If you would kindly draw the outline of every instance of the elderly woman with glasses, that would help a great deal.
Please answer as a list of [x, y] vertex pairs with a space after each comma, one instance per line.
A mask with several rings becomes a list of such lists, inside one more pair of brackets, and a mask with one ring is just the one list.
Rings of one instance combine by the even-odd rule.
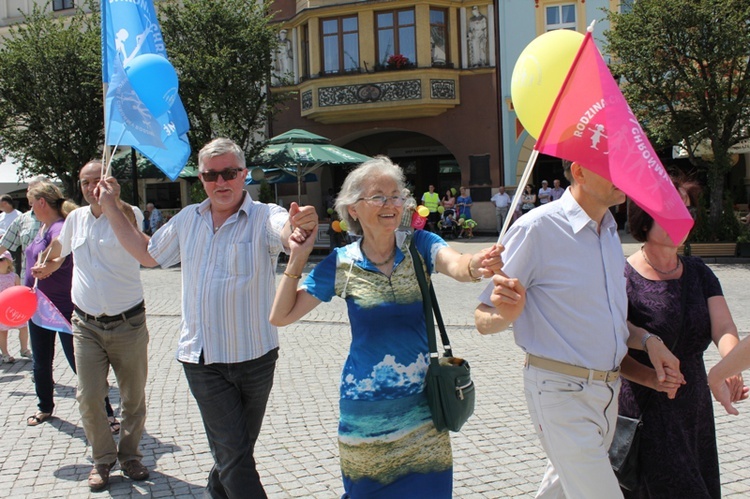
[[[490, 276], [501, 268], [500, 247], [492, 247], [475, 254], [461, 254], [451, 248], [436, 234], [421, 230], [411, 233], [399, 229], [404, 209], [405, 178], [401, 168], [385, 157], [377, 157], [362, 164], [348, 175], [336, 201], [335, 209], [352, 231], [363, 236], [360, 241], [335, 250], [311, 272], [298, 288], [302, 273], [315, 239], [297, 231], [290, 237], [290, 259], [275, 298], [270, 318], [273, 325], [282, 326], [297, 321], [323, 301], [339, 296], [346, 299], [352, 333], [351, 347], [341, 377], [340, 400], [339, 449], [346, 497], [424, 497], [449, 498], [452, 494], [452, 458], [449, 434], [434, 427], [424, 392], [425, 376], [429, 362], [427, 336], [421, 294], [414, 265], [421, 265], [429, 272], [441, 272], [459, 281], [476, 281], [483, 276]], [[412, 241], [422, 258], [413, 262], [408, 248]]]
[[[628, 258], [625, 272], [628, 301], [628, 322], [649, 332], [640, 339], [644, 350], [631, 350], [622, 365], [624, 379], [619, 396], [619, 414], [631, 417], [642, 416], [643, 425], [638, 453], [640, 462], [638, 485], [634, 491], [625, 491], [625, 498], [668, 498], [672, 497], [717, 498], [721, 496], [719, 467], [713, 409], [703, 355], [710, 344], [714, 342], [723, 358], [738, 344], [738, 333], [717, 277], [699, 257], [681, 257], [678, 253], [678, 246], [652, 217], [634, 203], [629, 203], [628, 216], [631, 236], [643, 243], [640, 249]], [[648, 348], [652, 348], [663, 342], [679, 360], [684, 383], [671, 390], [663, 390], [648, 359]], [[698, 186], [679, 177], [674, 183], [689, 209], [697, 204]], [[732, 401], [739, 401], [749, 396], [741, 377], [735, 376], [725, 380]]]

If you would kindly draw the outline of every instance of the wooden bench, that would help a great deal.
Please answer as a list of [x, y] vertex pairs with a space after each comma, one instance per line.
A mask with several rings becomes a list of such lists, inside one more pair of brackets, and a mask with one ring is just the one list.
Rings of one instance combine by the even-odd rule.
[[[736, 256], [736, 243], [691, 243], [691, 256], [704, 256], [708, 257], [723, 256], [730, 256], [728, 257]], [[680, 246], [678, 249], [678, 254], [684, 255], [684, 246]]]

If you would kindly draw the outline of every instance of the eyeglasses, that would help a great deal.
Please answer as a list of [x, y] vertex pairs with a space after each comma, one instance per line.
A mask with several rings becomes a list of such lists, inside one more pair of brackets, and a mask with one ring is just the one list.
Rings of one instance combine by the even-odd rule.
[[240, 168], [228, 168], [221, 171], [201, 171], [200, 174], [203, 179], [207, 182], [216, 182], [220, 175], [225, 181], [229, 181], [237, 178], [238, 173], [243, 170]]
[[399, 207], [403, 205], [405, 201], [405, 198], [401, 196], [395, 196], [376, 195], [366, 198], [362, 197], [357, 199], [357, 201], [364, 201], [372, 206], [379, 207], [383, 207], [390, 200], [395, 207]]

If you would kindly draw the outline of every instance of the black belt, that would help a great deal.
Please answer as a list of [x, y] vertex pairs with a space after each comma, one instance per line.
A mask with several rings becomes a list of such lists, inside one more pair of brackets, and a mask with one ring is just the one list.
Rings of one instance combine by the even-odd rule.
[[74, 305], [74, 310], [86, 321], [93, 321], [103, 323], [109, 323], [117, 321], [123, 321], [133, 317], [145, 311], [145, 304], [143, 300], [140, 303], [129, 309], [117, 315], [111, 316], [105, 315], [95, 316], [87, 313]]

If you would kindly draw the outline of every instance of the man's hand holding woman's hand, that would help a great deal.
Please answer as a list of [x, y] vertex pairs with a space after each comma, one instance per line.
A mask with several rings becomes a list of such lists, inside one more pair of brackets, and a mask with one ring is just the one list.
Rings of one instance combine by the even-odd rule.
[[300, 207], [296, 202], [292, 202], [289, 209], [290, 223], [293, 230], [289, 237], [289, 247], [292, 253], [297, 253], [300, 249], [308, 255], [312, 252], [316, 236], [318, 223], [317, 214], [313, 206], [306, 206]]

